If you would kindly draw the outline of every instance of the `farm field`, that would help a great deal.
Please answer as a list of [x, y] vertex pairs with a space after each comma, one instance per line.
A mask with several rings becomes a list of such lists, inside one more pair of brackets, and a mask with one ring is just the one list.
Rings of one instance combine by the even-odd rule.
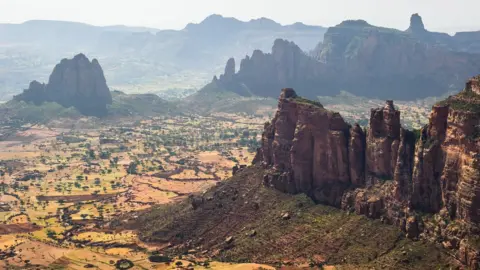
[[[235, 265], [217, 262], [209, 262], [207, 258], [191, 255], [184, 258], [173, 258], [170, 263], [153, 262], [150, 257], [161, 252], [161, 247], [148, 245], [139, 239], [137, 232], [110, 230], [108, 224], [126, 214], [146, 210], [154, 205], [171, 203], [186, 198], [191, 194], [200, 193], [231, 176], [233, 167], [250, 164], [254, 157], [265, 119], [238, 115], [223, 115], [219, 117], [181, 116], [160, 117], [131, 121], [109, 121], [80, 128], [56, 121], [53, 126], [35, 125], [18, 128], [0, 143], [0, 269], [86, 269], [159, 269], [186, 268], [243, 269], [270, 268], [253, 264], [241, 264]], [[89, 120], [80, 120], [85, 124]]]

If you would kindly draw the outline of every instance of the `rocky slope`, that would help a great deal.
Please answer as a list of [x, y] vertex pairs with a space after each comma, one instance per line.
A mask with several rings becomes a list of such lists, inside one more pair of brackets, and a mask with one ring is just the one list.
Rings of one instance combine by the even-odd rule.
[[316, 201], [398, 225], [412, 239], [423, 238], [442, 243], [445, 247], [451, 249], [460, 261], [472, 269], [480, 269], [480, 243], [478, 238], [480, 217], [480, 76], [470, 79], [462, 92], [433, 107], [429, 124], [418, 133], [403, 129], [400, 124], [400, 112], [395, 109], [392, 101], [387, 101], [385, 107], [371, 110], [371, 119], [367, 129], [363, 130], [358, 126], [348, 126], [339, 114], [326, 110], [319, 104], [298, 97], [293, 89], [283, 89], [279, 100], [278, 110], [272, 122], [266, 124], [257, 160], [270, 171], [264, 177], [265, 184], [287, 193], [305, 193]]
[[160, 254], [176, 256], [182, 254], [183, 258], [206, 258], [228, 262], [249, 262], [270, 264], [278, 269], [298, 269], [334, 266], [338, 269], [447, 269], [457, 266], [445, 250], [432, 244], [409, 240], [395, 227], [373, 220], [328, 206], [317, 204], [303, 194], [291, 195], [266, 187], [262, 184], [265, 171], [260, 165], [239, 169], [232, 178], [221, 182], [201, 194], [192, 195], [189, 199], [173, 204], [156, 206], [143, 213], [133, 213], [119, 218], [109, 225], [114, 228], [123, 228], [138, 230], [142, 240], [155, 244], [159, 249]]
[[426, 31], [419, 15], [413, 15], [411, 27], [406, 31], [373, 26], [364, 21], [346, 21], [334, 27], [329, 28], [325, 34], [323, 43], [320, 43], [311, 55], [306, 55], [296, 44], [283, 40], [275, 40], [271, 54], [256, 50], [240, 62], [238, 73], [232, 74], [232, 59], [228, 64], [228, 76], [224, 75], [212, 82], [220, 85], [223, 89], [243, 95], [251, 95], [276, 97], [278, 89], [286, 86], [293, 88], [302, 96], [313, 98], [323, 95], [335, 95], [344, 90], [359, 96], [387, 99], [415, 100], [415, 99], [441, 95], [449, 91], [460, 88], [466, 79], [480, 72], [480, 54], [471, 54], [458, 51], [452, 36], [445, 34]]
[[55, 102], [65, 107], [76, 107], [82, 114], [87, 115], [101, 116], [107, 114], [107, 104], [112, 104], [112, 97], [106, 82], [103, 71], [98, 61], [94, 58], [91, 62], [84, 54], [78, 54], [72, 59], [63, 59], [60, 63], [56, 65], [49, 79], [48, 84], [41, 84], [35, 80], [31, 82], [29, 88], [25, 90], [22, 94], [15, 96], [14, 100], [21, 100], [38, 104], [45, 102]]

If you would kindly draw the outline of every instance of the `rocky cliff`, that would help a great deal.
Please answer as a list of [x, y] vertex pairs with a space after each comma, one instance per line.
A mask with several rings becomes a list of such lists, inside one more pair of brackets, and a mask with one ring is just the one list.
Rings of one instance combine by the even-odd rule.
[[361, 96], [376, 97], [387, 99], [402, 99], [406, 100], [431, 96], [437, 96], [452, 90], [450, 87], [460, 88], [465, 80], [474, 75], [480, 73], [479, 56], [458, 52], [451, 46], [451, 37], [447, 34], [425, 31], [421, 17], [413, 15], [411, 22], [411, 27], [406, 31], [373, 26], [364, 21], [346, 21], [328, 30], [324, 37], [323, 43], [318, 46], [314, 56], [331, 70], [335, 70], [339, 75], [336, 76], [336, 84], [341, 88]]
[[280, 39], [276, 39], [272, 48], [272, 53], [265, 53], [259, 50], [254, 50], [251, 56], [247, 56], [241, 60], [239, 70], [235, 74], [235, 61], [232, 59], [228, 60], [225, 69], [225, 73], [211, 83], [217, 84], [221, 88], [245, 96], [255, 95], [260, 96], [276, 97], [280, 88], [286, 84], [302, 92], [308, 93], [308, 89], [320, 83], [322, 66], [319, 62], [305, 54], [295, 43]]
[[40, 104], [44, 102], [55, 102], [60, 104], [65, 107], [76, 107], [83, 115], [91, 115], [100, 116], [105, 115], [107, 111], [106, 106], [112, 103], [112, 97], [106, 82], [103, 71], [98, 61], [94, 58], [91, 62], [84, 54], [78, 54], [72, 59], [63, 59], [60, 63], [56, 65], [49, 79], [48, 84], [41, 84], [36, 81], [32, 81], [29, 87], [21, 94], [15, 97], [16, 100], [23, 100], [27, 102], [32, 102], [36, 104]]
[[432, 46], [439, 47], [453, 51], [473, 53], [480, 53], [480, 31], [466, 32], [457, 32], [453, 37], [446, 33], [432, 32], [428, 31], [425, 27], [422, 19], [419, 14], [412, 14], [410, 21], [410, 26], [405, 32], [415, 38], [427, 43]]
[[[285, 87], [293, 88], [301, 95], [312, 99], [318, 96], [335, 95], [342, 91], [347, 91], [356, 95], [377, 98], [411, 100], [444, 94], [449, 91], [460, 88], [466, 79], [480, 72], [480, 54], [472, 54], [464, 53], [464, 49], [457, 48], [454, 38], [446, 34], [426, 31], [420, 15], [412, 15], [410, 28], [406, 31], [374, 26], [362, 20], [345, 21], [334, 27], [329, 28], [325, 34], [324, 39], [311, 54], [306, 54], [294, 43], [279, 39], [275, 41], [270, 54], [257, 50], [242, 60], [238, 72], [232, 74], [232, 58], [227, 62], [225, 73], [216, 83], [226, 90], [243, 95], [250, 95], [276, 97], [278, 89]], [[465, 33], [465, 39], [470, 39], [471, 35]]]
[[280, 96], [277, 113], [271, 123], [266, 123], [261, 146], [255, 160], [262, 163], [269, 171], [264, 177], [264, 184], [289, 193], [305, 193], [318, 202], [334, 206], [399, 226], [412, 240], [421, 238], [439, 242], [454, 252], [459, 260], [473, 269], [479, 269], [480, 249], [478, 233], [480, 225], [480, 94], [480, 76], [470, 80], [463, 91], [434, 106], [429, 123], [420, 131], [413, 132], [402, 128], [400, 122], [400, 112], [396, 110], [392, 101], [387, 101], [384, 108], [372, 109], [370, 122], [366, 131], [357, 125], [352, 127], [346, 123], [339, 114], [324, 109], [321, 104], [298, 97], [293, 89], [284, 89]]

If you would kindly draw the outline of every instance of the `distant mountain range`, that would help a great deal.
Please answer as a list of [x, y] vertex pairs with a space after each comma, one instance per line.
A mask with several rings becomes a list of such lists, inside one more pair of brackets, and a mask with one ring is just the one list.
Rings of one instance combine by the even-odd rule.
[[[465, 80], [480, 72], [480, 32], [458, 33], [454, 36], [441, 33], [430, 32], [425, 29], [421, 17], [415, 13], [411, 18], [411, 26], [405, 31], [374, 26], [362, 20], [345, 21], [334, 27], [329, 28], [323, 39], [311, 53], [307, 54], [293, 42], [281, 39], [275, 40], [271, 53], [265, 53], [260, 50], [253, 51], [252, 55], [241, 60], [239, 70], [236, 71], [234, 58], [227, 61], [224, 74], [215, 79], [200, 92], [223, 89], [244, 96], [277, 97], [279, 89], [286, 87], [295, 88], [300, 95], [313, 98], [338, 94], [342, 91], [347, 91], [356, 95], [375, 98], [409, 100], [441, 95], [453, 89], [461, 88]], [[203, 97], [204, 93], [199, 93], [197, 97]]]
[[[452, 89], [457, 89], [465, 79], [479, 73], [480, 32], [462, 32], [452, 35], [427, 31], [419, 14], [411, 16], [410, 27], [406, 31], [373, 26], [362, 20], [345, 21], [336, 26], [328, 28], [301, 24], [283, 25], [264, 17], [246, 22], [213, 14], [198, 24], [189, 24], [182, 30], [161, 30], [149, 28], [120, 26], [99, 27], [80, 23], [52, 21], [31, 21], [20, 24], [0, 24], [0, 100], [8, 100], [27, 87], [32, 78], [46, 82], [51, 71], [59, 59], [82, 53], [100, 61], [111, 89], [128, 93], [157, 92], [169, 89], [197, 89], [207, 84], [215, 74], [221, 73], [225, 63], [229, 58], [240, 59], [237, 72], [234, 61], [230, 59], [227, 74], [217, 80], [220, 85], [206, 88], [230, 91], [243, 96], [255, 95], [276, 98], [279, 89], [292, 86], [302, 95], [313, 98], [319, 95], [335, 95], [344, 90], [360, 96], [409, 100], [429, 96], [438, 96]], [[272, 53], [267, 53], [272, 47], [274, 42]]]
[[181, 89], [198, 88], [204, 85], [215, 73], [220, 71], [225, 61], [230, 57], [243, 57], [255, 49], [268, 50], [275, 39], [281, 38], [295, 41], [304, 51], [312, 50], [322, 38], [327, 28], [316, 26], [310, 26], [299, 23], [284, 26], [269, 19], [263, 18], [245, 22], [232, 18], [226, 18], [219, 15], [211, 15], [199, 24], [189, 24], [182, 30], [164, 30], [136, 27], [117, 26], [99, 27], [81, 23], [54, 21], [30, 21], [20, 24], [0, 24], [0, 88], [0, 99], [6, 100], [26, 87], [32, 78], [46, 81], [51, 70], [58, 60], [80, 53], [84, 53], [101, 61], [107, 78], [112, 88], [133, 92], [155, 92], [159, 90], [173, 88]]

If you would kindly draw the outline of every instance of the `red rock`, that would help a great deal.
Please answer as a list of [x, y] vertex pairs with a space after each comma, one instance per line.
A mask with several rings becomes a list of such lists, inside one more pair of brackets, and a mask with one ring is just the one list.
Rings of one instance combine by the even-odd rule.
[[350, 130], [350, 137], [348, 151], [349, 149], [349, 157], [350, 173], [351, 183], [362, 187], [365, 183], [365, 134], [361, 127], [357, 124], [352, 128]]
[[[266, 184], [284, 192], [293, 193], [306, 193], [317, 202], [339, 207], [343, 209], [398, 225], [412, 240], [421, 237], [434, 241], [440, 241], [454, 249], [459, 248], [459, 259], [468, 266], [478, 265], [480, 250], [465, 241], [480, 232], [480, 99], [476, 92], [480, 86], [480, 76], [468, 82], [464, 91], [439, 105], [433, 107], [429, 122], [421, 131], [419, 139], [413, 132], [401, 128], [399, 111], [395, 109], [392, 102], [388, 101], [384, 108], [372, 109], [369, 127], [365, 134], [360, 126], [350, 127], [339, 114], [326, 110], [320, 104], [298, 97], [292, 89], [283, 89], [280, 98], [277, 112], [271, 124], [266, 124], [262, 139], [262, 145], [258, 152], [257, 159], [262, 160], [268, 171], [264, 179]], [[433, 217], [417, 214], [425, 212], [433, 213]], [[454, 226], [448, 225], [454, 220]]]
[[394, 172], [396, 164], [400, 137], [400, 112], [395, 109], [392, 101], [387, 101], [387, 102], [384, 108], [372, 109], [366, 144], [366, 159], [367, 181], [367, 185], [372, 185], [381, 181], [392, 180], [394, 176]]

